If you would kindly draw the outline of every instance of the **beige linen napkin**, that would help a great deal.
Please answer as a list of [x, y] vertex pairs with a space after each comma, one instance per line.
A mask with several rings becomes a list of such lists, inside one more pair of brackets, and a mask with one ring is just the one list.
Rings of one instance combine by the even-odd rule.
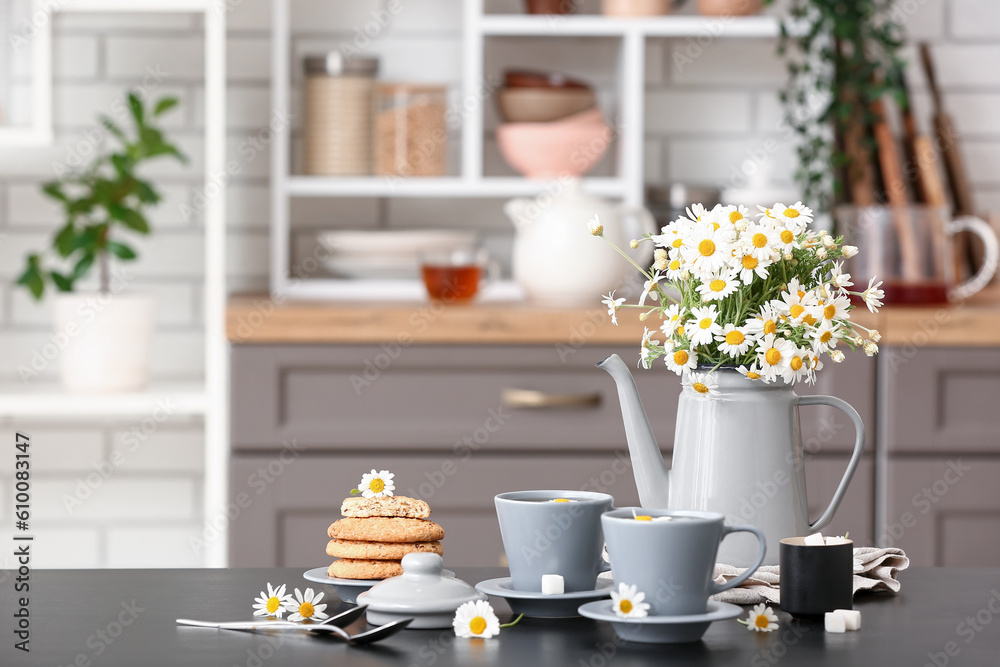
[[[860, 591], [890, 591], [896, 594], [900, 589], [900, 584], [896, 577], [898, 572], [906, 569], [909, 565], [909, 560], [901, 549], [891, 548], [859, 547], [854, 549], [855, 569], [853, 580], [853, 590], [856, 595]], [[779, 566], [761, 566], [746, 582], [741, 585], [712, 597], [713, 600], [743, 605], [757, 604], [764, 602], [780, 604]], [[715, 564], [715, 581], [721, 584], [738, 576], [744, 569], [722, 564]]]

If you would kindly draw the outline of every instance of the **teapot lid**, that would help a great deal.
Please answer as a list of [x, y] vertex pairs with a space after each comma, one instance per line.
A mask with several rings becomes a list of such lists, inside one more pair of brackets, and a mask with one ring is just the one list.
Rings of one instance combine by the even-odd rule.
[[459, 579], [443, 575], [443, 558], [435, 553], [409, 553], [402, 558], [403, 574], [383, 581], [373, 586], [367, 593], [368, 607], [375, 611], [414, 613], [418, 614], [453, 611], [466, 602], [485, 598], [469, 584]]

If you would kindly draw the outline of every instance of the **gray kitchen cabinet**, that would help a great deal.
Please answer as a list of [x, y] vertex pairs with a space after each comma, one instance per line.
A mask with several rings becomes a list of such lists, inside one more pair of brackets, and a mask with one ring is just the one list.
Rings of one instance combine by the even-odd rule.
[[1000, 566], [1000, 449], [1000, 350], [984, 348], [888, 348], [880, 370], [884, 375], [884, 405], [887, 458], [886, 485], [886, 516], [878, 531], [881, 543], [904, 548], [914, 565]]
[[[593, 365], [615, 351], [631, 365], [638, 357], [638, 347], [583, 346], [574, 350], [555, 346], [416, 346], [401, 349], [393, 358], [378, 345], [234, 345], [232, 355], [232, 447], [230, 496], [241, 513], [230, 523], [230, 563], [234, 566], [321, 566], [333, 560], [325, 555], [326, 527], [339, 517], [340, 503], [368, 469], [391, 469], [396, 475], [396, 493], [425, 498], [445, 530], [446, 562], [453, 565], [496, 565], [502, 552], [492, 500], [496, 493], [515, 489], [552, 488], [608, 490], [620, 506], [638, 503], [614, 381]], [[801, 427], [807, 453], [808, 502], [814, 519], [826, 506], [846, 466], [854, 436], [850, 423], [840, 413], [821, 406], [801, 410]], [[633, 373], [662, 451], [670, 459], [680, 381], [659, 363], [652, 370]], [[874, 370], [870, 360], [854, 358], [824, 372], [819, 387], [797, 386], [798, 393], [834, 393], [853, 404], [868, 425], [874, 421]], [[869, 450], [830, 531], [870, 537], [873, 523], [872, 458]], [[545, 407], [524, 407], [524, 400], [553, 403]], [[511, 394], [509, 390], [526, 390], [537, 394]]]

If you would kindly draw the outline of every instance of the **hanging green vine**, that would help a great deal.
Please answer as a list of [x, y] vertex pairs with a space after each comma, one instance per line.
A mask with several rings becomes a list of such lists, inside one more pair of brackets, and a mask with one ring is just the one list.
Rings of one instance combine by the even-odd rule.
[[898, 54], [904, 39], [903, 28], [893, 14], [893, 0], [789, 0], [788, 16], [782, 19], [778, 53], [786, 60], [789, 78], [786, 87], [780, 94], [788, 123], [798, 136], [796, 180], [801, 187], [803, 200], [820, 203], [824, 211], [844, 199], [846, 155], [841, 141], [850, 123], [859, 124], [865, 131], [861, 148], [871, 164], [875, 163], [874, 145], [868, 131], [876, 119], [870, 105], [887, 93], [902, 99], [901, 72], [904, 65]]

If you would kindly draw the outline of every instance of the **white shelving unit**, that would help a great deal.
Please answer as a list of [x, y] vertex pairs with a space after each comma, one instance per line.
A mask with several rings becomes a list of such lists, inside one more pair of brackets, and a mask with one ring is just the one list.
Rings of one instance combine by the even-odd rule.
[[[584, 178], [585, 189], [595, 194], [621, 200], [632, 207], [642, 205], [644, 198], [643, 164], [645, 49], [648, 38], [715, 36], [719, 38], [773, 38], [779, 34], [779, 20], [769, 16], [735, 17], [668, 16], [651, 18], [616, 18], [597, 15], [539, 16], [516, 14], [486, 14], [483, 0], [462, 0], [463, 22], [462, 73], [462, 99], [474, 99], [485, 70], [484, 49], [487, 38], [520, 37], [611, 37], [620, 40], [617, 85], [617, 119], [618, 134], [615, 177]], [[290, 165], [290, 128], [284, 127], [275, 132], [271, 169], [272, 205], [271, 292], [292, 298], [329, 299], [384, 298], [422, 300], [423, 288], [415, 282], [381, 282], [326, 279], [298, 280], [290, 275], [291, 199], [298, 197], [504, 198], [535, 195], [545, 190], [546, 183], [515, 177], [484, 176], [484, 122], [481, 108], [465, 117], [461, 130], [461, 163], [457, 176], [403, 179], [373, 176], [345, 178], [293, 175]], [[290, 0], [273, 0], [272, 43], [272, 102], [277, 113], [290, 111], [291, 69]], [[499, 284], [490, 296], [507, 299], [518, 294], [513, 284]]]
[[[139, 418], [151, 415], [157, 407], [169, 406], [171, 418], [202, 417], [204, 425], [204, 479], [203, 510], [206, 518], [222, 510], [228, 501], [229, 420], [228, 377], [228, 345], [225, 333], [226, 287], [226, 199], [224, 191], [208, 200], [204, 214], [205, 255], [204, 308], [205, 336], [205, 378], [196, 380], [176, 382], [153, 382], [145, 391], [103, 395], [68, 394], [57, 384], [0, 384], [0, 419], [18, 418], [104, 420]], [[204, 15], [205, 63], [205, 190], [224, 186], [215, 183], [209, 175], [224, 172], [226, 155], [226, 13], [217, 0], [73, 0], [65, 3], [39, 3], [63, 13], [191, 13]], [[206, 566], [223, 568], [227, 562], [227, 538], [224, 534], [206, 547]], [[45, 85], [51, 98], [51, 70]], [[45, 42], [48, 49], [45, 56], [51, 63], [51, 43]]]

